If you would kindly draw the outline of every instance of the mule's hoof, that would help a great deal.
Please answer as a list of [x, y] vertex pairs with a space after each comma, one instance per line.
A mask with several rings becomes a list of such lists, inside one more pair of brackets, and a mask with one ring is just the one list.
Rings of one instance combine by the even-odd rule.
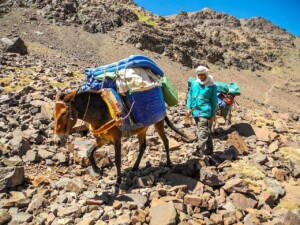
[[137, 169], [139, 168], [134, 166], [131, 170], [132, 171], [134, 171], [132, 172], [139, 170]]
[[91, 176], [96, 176], [94, 177], [99, 176], [103, 175], [102, 174], [102, 170], [99, 168], [95, 170], [94, 170], [92, 166], [89, 166], [87, 169], [87, 170]]
[[112, 188], [112, 194], [114, 197], [118, 195], [119, 193], [119, 185], [114, 185]]

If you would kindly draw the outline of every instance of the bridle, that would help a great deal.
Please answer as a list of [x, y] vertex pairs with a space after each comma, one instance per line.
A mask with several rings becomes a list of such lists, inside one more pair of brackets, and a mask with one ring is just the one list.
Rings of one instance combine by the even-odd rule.
[[[56, 103], [64, 104], [68, 109], [67, 112], [68, 110], [68, 118], [67, 123], [64, 130], [64, 134], [66, 134], [68, 126], [69, 126], [69, 120], [73, 121], [74, 119], [75, 121], [75, 118], [72, 111], [72, 104], [70, 100], [70, 102], [58, 101]], [[90, 101], [90, 94], [88, 100], [88, 101], [85, 112], [83, 117], [82, 122], [82, 124], [85, 118], [89, 107]], [[79, 125], [77, 132], [79, 131], [80, 127]]]
[[67, 102], [62, 101], [58, 101], [57, 100], [56, 105], [57, 103], [65, 105], [68, 109], [67, 112], [67, 119], [68, 117], [66, 125], [64, 129], [64, 134], [66, 134], [68, 126], [69, 126], [70, 120], [72, 121], [75, 120], [75, 119], [73, 115], [71, 102], [65, 103]]

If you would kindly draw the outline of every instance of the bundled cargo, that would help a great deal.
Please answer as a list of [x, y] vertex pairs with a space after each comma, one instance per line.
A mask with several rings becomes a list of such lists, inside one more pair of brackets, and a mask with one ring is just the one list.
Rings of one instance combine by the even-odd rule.
[[228, 84], [227, 84], [223, 82], [215, 82], [217, 86], [217, 91], [222, 93], [231, 95], [232, 96], [237, 96], [241, 94], [239, 85], [238, 84], [233, 82]]
[[166, 115], [166, 110], [165, 101], [170, 106], [176, 105], [178, 101], [178, 95], [177, 91], [167, 79], [163, 77], [164, 73], [157, 65], [155, 62], [144, 56], [134, 55], [127, 58], [111, 64], [85, 70], [86, 81], [82, 86], [82, 91], [91, 90], [99, 91], [106, 88], [110, 89], [119, 95], [119, 98], [116, 98], [121, 106], [123, 111], [129, 112], [129, 109], [132, 108], [131, 115], [121, 128], [123, 130], [127, 130], [134, 129], [140, 126], [146, 126], [157, 122], [163, 119]]

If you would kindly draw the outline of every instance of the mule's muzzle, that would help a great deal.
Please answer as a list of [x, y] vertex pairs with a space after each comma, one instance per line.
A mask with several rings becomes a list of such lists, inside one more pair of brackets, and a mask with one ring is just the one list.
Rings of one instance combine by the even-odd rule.
[[54, 135], [54, 142], [57, 146], [61, 147], [65, 145], [66, 143], [66, 137], [63, 135]]

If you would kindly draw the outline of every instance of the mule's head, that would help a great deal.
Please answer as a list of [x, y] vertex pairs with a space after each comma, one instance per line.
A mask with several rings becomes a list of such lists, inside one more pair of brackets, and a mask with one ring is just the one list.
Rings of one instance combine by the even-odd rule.
[[68, 137], [70, 134], [72, 129], [75, 125], [77, 121], [78, 113], [74, 106], [74, 99], [77, 93], [77, 91], [76, 91], [67, 95], [60, 93], [59, 92], [56, 96], [55, 105], [53, 114], [54, 124], [54, 142], [59, 146], [64, 146]]

